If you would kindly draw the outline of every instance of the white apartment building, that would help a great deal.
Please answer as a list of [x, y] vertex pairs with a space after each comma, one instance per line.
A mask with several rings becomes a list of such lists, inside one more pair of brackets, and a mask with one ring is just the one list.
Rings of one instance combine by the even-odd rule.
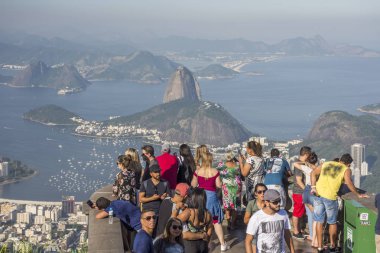
[[360, 182], [361, 174], [360, 174], [361, 172], [359, 168], [354, 168], [353, 173], [354, 171], [354, 183], [355, 187], [360, 188]]
[[25, 207], [25, 212], [28, 212], [34, 215], [37, 215], [37, 207], [38, 206], [34, 205], [27, 204]]
[[8, 162], [5, 162], [1, 161], [0, 164], [0, 177], [4, 177], [8, 176], [9, 173], [8, 168]]
[[46, 210], [45, 209], [44, 215], [46, 219], [50, 219], [53, 222], [57, 222], [60, 217], [61, 217], [60, 214], [60, 209], [57, 207], [52, 207], [54, 208], [50, 208]]
[[365, 160], [365, 145], [358, 143], [354, 143], [356, 144], [351, 145], [351, 155], [353, 159], [354, 166], [356, 166], [353, 168], [357, 168], [361, 169], [360, 167]]
[[32, 216], [30, 212], [25, 212], [23, 213], [17, 213], [17, 223], [21, 223], [30, 224], [31, 222], [31, 218]]
[[367, 176], [369, 174], [368, 171], [368, 163], [364, 161], [363, 163], [362, 161], [361, 168], [361, 176]]
[[34, 224], [39, 225], [41, 225], [45, 223], [45, 216], [39, 215], [38, 215], [34, 217]]
[[38, 206], [37, 209], [37, 215], [40, 216], [44, 216], [45, 207], [43, 206]]

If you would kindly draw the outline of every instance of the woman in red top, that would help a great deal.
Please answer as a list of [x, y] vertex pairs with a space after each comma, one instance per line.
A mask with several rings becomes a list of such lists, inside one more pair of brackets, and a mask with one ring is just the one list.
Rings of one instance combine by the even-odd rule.
[[221, 251], [225, 251], [230, 248], [224, 240], [223, 230], [221, 224], [223, 220], [223, 214], [222, 210], [221, 205], [217, 197], [216, 190], [217, 188], [221, 188], [222, 184], [218, 170], [212, 167], [212, 163], [213, 157], [211, 153], [207, 150], [206, 152], [202, 152], [198, 158], [198, 161], [200, 166], [194, 173], [191, 185], [195, 187], [203, 188], [205, 190], [207, 198], [206, 205], [207, 210], [211, 213], [213, 219], [213, 223], [215, 231], [217, 235], [221, 245]]

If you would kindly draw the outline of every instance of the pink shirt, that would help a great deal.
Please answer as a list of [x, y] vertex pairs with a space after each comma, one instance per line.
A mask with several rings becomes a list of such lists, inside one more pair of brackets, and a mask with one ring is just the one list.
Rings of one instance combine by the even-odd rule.
[[168, 153], [164, 153], [161, 155], [156, 157], [158, 164], [161, 169], [161, 178], [167, 180], [169, 183], [170, 189], [174, 190], [177, 184], [177, 180], [178, 162], [177, 157]]
[[215, 192], [216, 190], [216, 180], [219, 175], [219, 172], [217, 172], [217, 174], [215, 176], [208, 178], [197, 175], [197, 174], [195, 171], [194, 174], [197, 177], [198, 181], [198, 186], [199, 188], [203, 188], [204, 190], [213, 191]]

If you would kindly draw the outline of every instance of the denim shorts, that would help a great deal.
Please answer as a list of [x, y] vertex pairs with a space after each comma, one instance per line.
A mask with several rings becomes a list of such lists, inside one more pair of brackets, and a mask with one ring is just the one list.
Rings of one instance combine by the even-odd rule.
[[313, 205], [313, 201], [315, 196], [310, 193], [311, 189], [311, 186], [310, 185], [306, 185], [306, 186], [302, 195], [303, 199], [303, 203], [306, 204], [308, 204]]
[[314, 210], [313, 217], [314, 221], [321, 223], [325, 222], [325, 216], [327, 216], [327, 223], [330, 224], [334, 224], [337, 222], [338, 208], [338, 201], [336, 200], [331, 200], [321, 197], [314, 197], [314, 204], [313, 202]]

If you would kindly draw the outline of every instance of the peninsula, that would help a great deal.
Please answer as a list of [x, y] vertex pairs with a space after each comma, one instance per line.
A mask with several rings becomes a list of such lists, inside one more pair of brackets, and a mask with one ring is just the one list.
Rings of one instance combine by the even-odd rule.
[[361, 112], [373, 114], [380, 115], [380, 103], [375, 103], [377, 104], [372, 104], [360, 107], [359, 109], [358, 107], [358, 111], [362, 111]]
[[[2, 164], [2, 166], [0, 178], [0, 185], [3, 185], [17, 182], [21, 180], [27, 179], [37, 174], [38, 173], [34, 170], [29, 168], [29, 167], [17, 160], [12, 160], [9, 158], [5, 157], [0, 160]], [[4, 170], [5, 166], [7, 168]]]

